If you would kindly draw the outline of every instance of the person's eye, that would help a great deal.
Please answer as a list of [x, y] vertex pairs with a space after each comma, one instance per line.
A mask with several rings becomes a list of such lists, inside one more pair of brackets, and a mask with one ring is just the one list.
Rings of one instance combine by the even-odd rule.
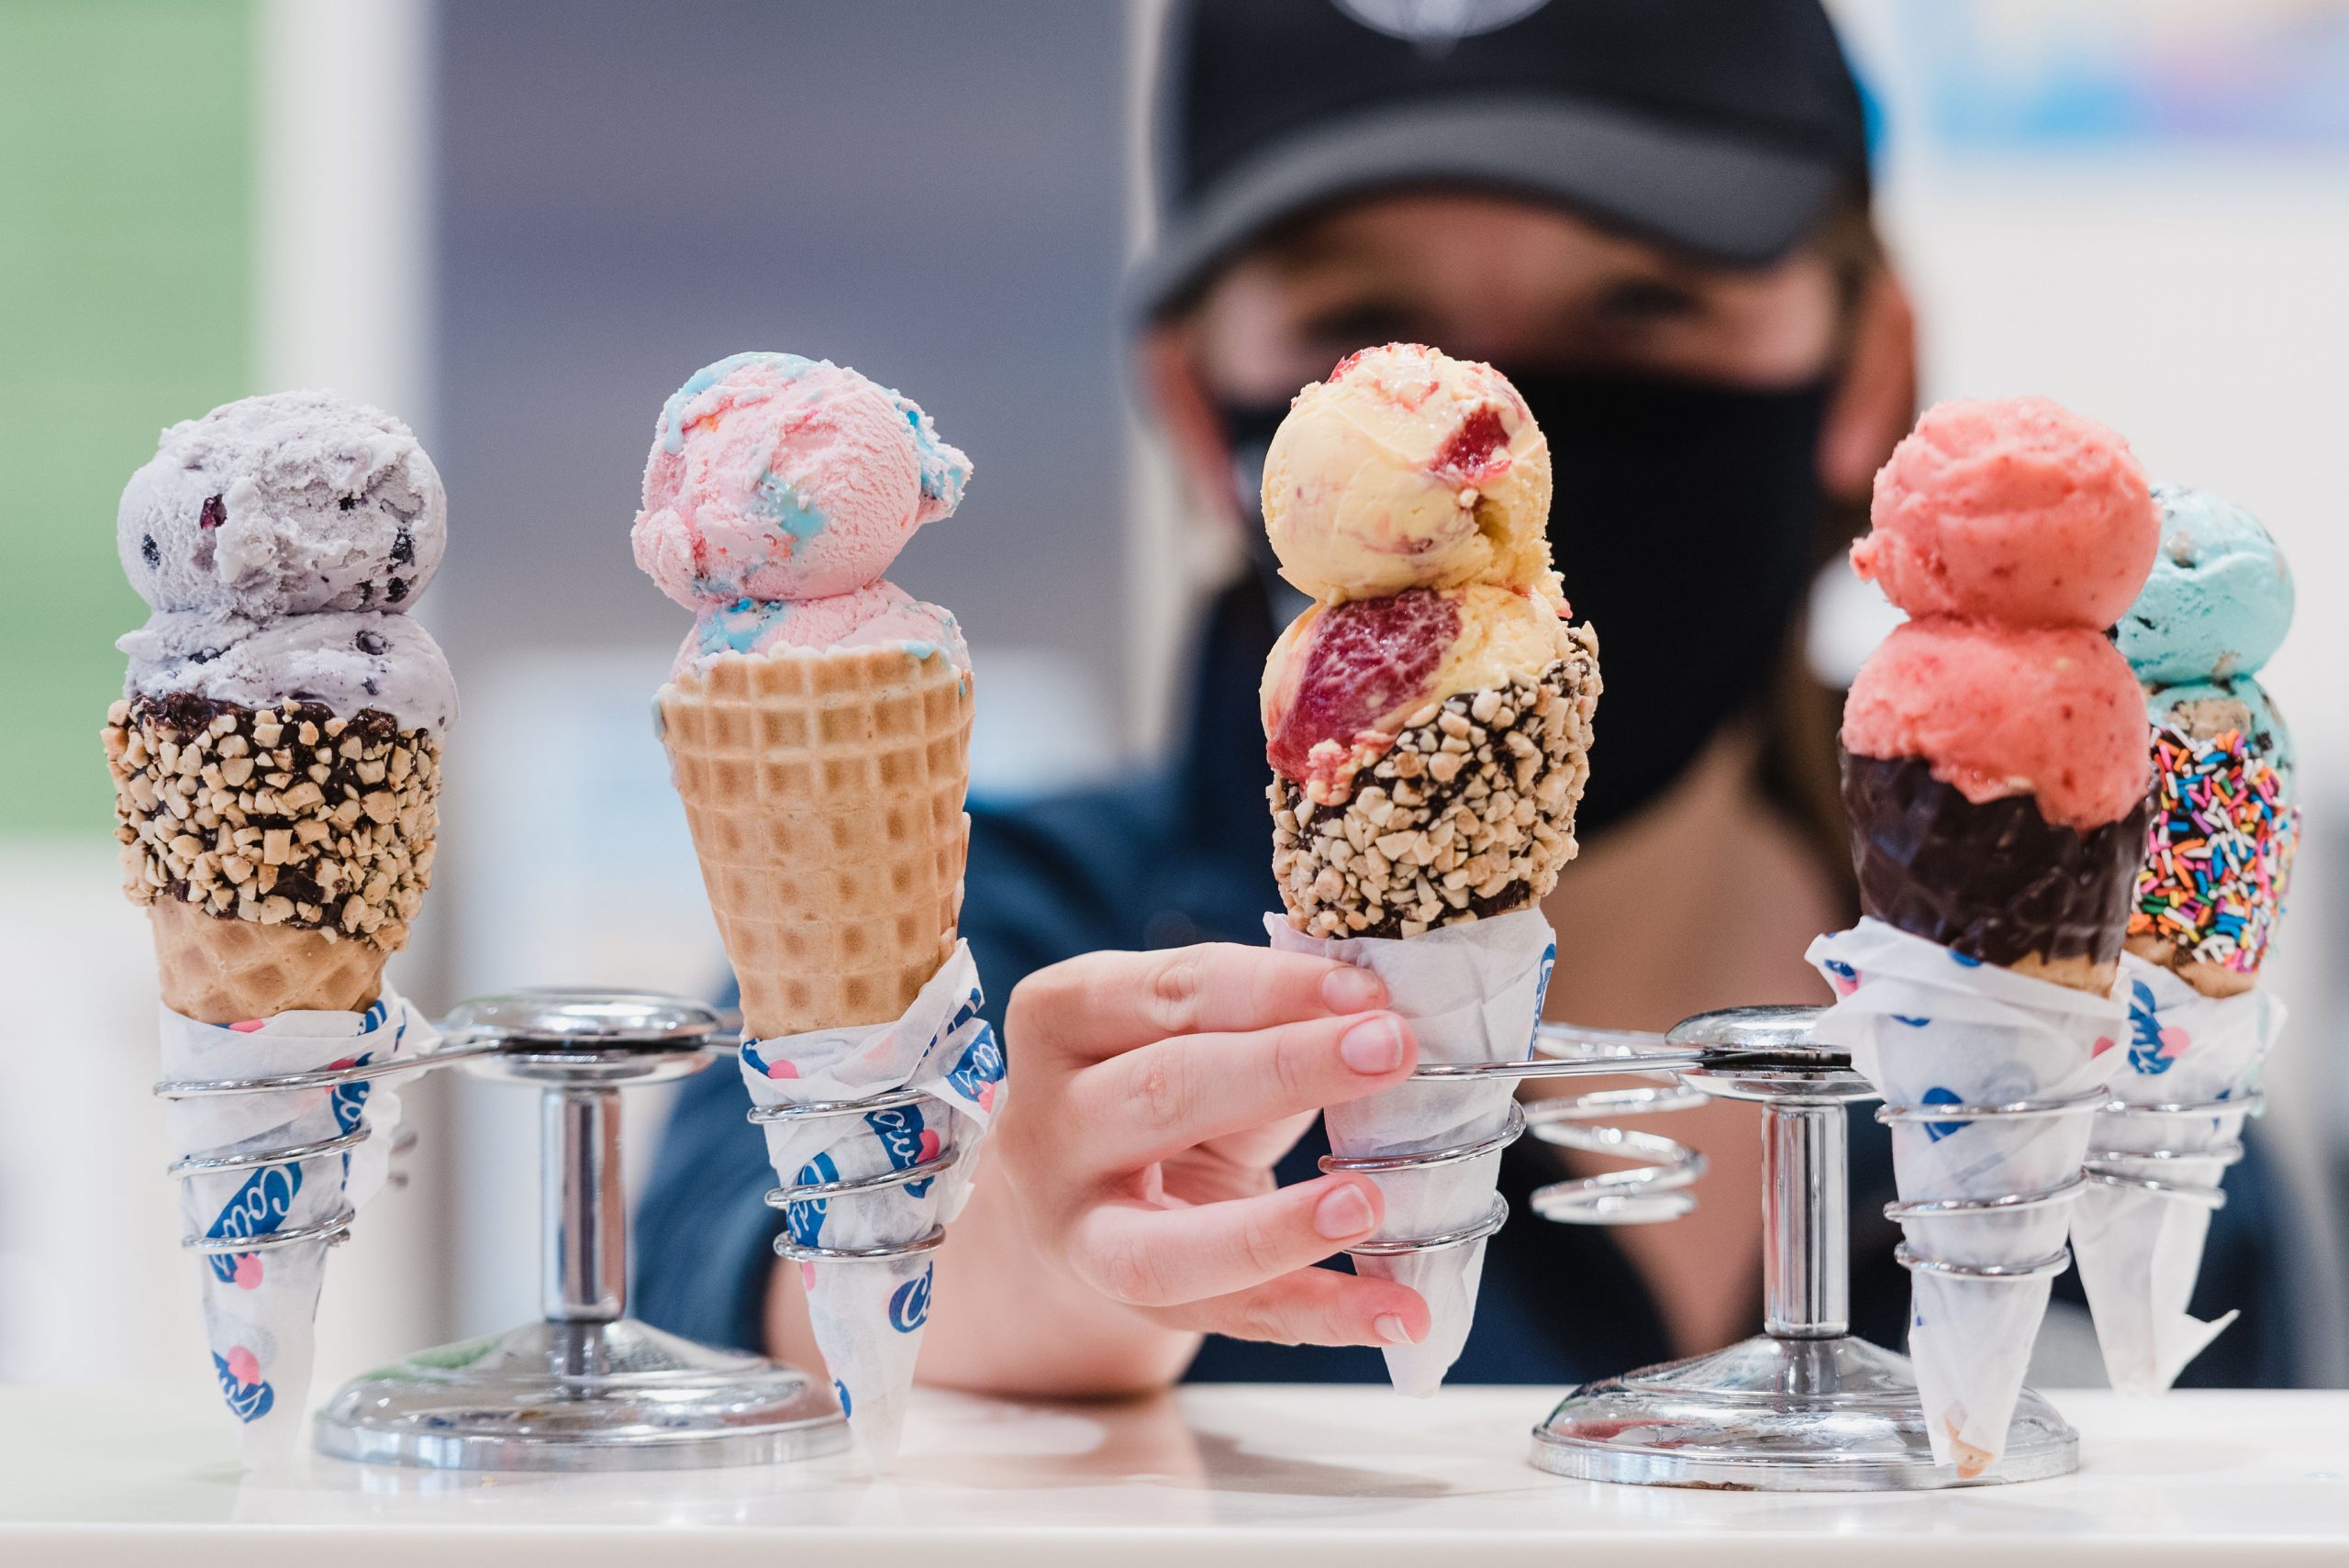
[[1349, 352], [1354, 348], [1393, 341], [1416, 340], [1421, 329], [1416, 313], [1396, 302], [1365, 300], [1315, 312], [1302, 323], [1302, 335], [1323, 345], [1344, 345]]
[[1693, 318], [1702, 314], [1705, 306], [1697, 294], [1687, 288], [1656, 279], [1635, 279], [1618, 282], [1602, 294], [1597, 307], [1601, 319], [1613, 324], [1641, 325]]

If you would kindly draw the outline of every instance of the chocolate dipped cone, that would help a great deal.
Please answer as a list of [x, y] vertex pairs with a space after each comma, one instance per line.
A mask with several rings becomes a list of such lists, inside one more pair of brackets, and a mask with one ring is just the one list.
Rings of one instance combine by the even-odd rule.
[[2145, 839], [2150, 804], [2086, 833], [2046, 822], [2034, 798], [2024, 794], [1977, 803], [1933, 776], [1929, 763], [1917, 758], [1878, 759], [1842, 752], [1842, 792], [1863, 910], [1870, 916], [1971, 958], [2100, 995], [2110, 992], [2116, 977], [2128, 909]]

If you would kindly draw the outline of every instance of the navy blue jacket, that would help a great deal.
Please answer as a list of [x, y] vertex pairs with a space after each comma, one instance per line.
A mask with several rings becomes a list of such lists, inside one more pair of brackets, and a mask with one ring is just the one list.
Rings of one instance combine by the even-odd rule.
[[[1022, 976], [1089, 950], [1167, 948], [1208, 940], [1262, 943], [1264, 913], [1279, 906], [1269, 867], [1264, 754], [1254, 693], [1275, 630], [1266, 585], [1250, 578], [1219, 597], [1206, 625], [1187, 742], [1167, 773], [1108, 788], [1002, 807], [974, 802], [963, 932], [974, 951], [998, 1031], [1005, 1000]], [[634, 1309], [650, 1323], [709, 1343], [761, 1349], [763, 1306], [781, 1218], [761, 1201], [774, 1179], [736, 1073], [720, 1066], [685, 1083], [638, 1213]], [[1605, 1229], [1546, 1224], [1527, 1209], [1526, 1195], [1561, 1173], [1549, 1149], [1527, 1139], [1508, 1151], [1501, 1180], [1516, 1218], [1490, 1241], [1475, 1329], [1451, 1377], [1456, 1382], [1568, 1384], [1666, 1360], [1671, 1352], [1653, 1298]], [[2257, 1148], [2227, 1179], [2230, 1202], [2215, 1218], [2193, 1310], [2205, 1319], [2239, 1307], [2245, 1316], [2186, 1370], [2184, 1385], [2284, 1386], [2294, 1382], [2278, 1189]], [[1864, 1108], [1851, 1120], [1854, 1330], [1893, 1348], [1904, 1336], [1909, 1282], [1891, 1256], [1898, 1231], [1881, 1213], [1893, 1193], [1888, 1139]], [[1375, 1350], [1274, 1347], [1211, 1337], [1189, 1373], [1194, 1380], [1384, 1381], [1383, 1362]], [[1281, 1166], [1284, 1182], [1309, 1179], [1325, 1147], [1317, 1128]], [[1758, 1284], [1742, 1257], [1720, 1288], [1754, 1294], [1758, 1330]], [[2057, 1281], [2058, 1297], [2080, 1301], [2076, 1270]]]

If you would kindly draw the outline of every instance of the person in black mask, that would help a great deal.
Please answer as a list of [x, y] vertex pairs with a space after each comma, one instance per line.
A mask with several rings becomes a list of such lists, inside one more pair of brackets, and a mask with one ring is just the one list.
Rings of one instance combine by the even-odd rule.
[[[1304, 603], [1274, 575], [1255, 499], [1264, 449], [1296, 390], [1360, 347], [1411, 339], [1497, 365], [1523, 394], [1553, 453], [1553, 550], [1576, 616], [1598, 628], [1605, 684], [1575, 862], [1543, 909], [1560, 937], [1550, 1010], [1585, 1024], [1656, 1029], [1715, 1006], [1827, 1000], [1800, 955], [1809, 938], [1857, 917], [1834, 778], [1840, 698], [1807, 673], [1798, 635], [1808, 584], [1864, 525], [1869, 481], [1914, 414], [1914, 328], [1870, 223], [1864, 104], [1818, 0], [1199, 0], [1173, 8], [1161, 69], [1162, 231], [1138, 278], [1140, 376], [1203, 515], [1245, 562], [1207, 607], [1180, 754], [1152, 778], [1004, 811], [975, 806], [963, 924], [1004, 1023], [1012, 1079], [991, 1173], [942, 1250], [921, 1374], [963, 1386], [1036, 1394], [1109, 1393], [1191, 1377], [1382, 1379], [1375, 1345], [1425, 1332], [1425, 1307], [1406, 1288], [1318, 1266], [1376, 1227], [1377, 1190], [1358, 1176], [1315, 1176], [1314, 1108], [1388, 1086], [1408, 1072], [1413, 1046], [1370, 976], [1262, 946], [1273, 887], [1256, 686], [1276, 631]], [[1724, 1344], [1757, 1328], [1759, 1136], [1752, 1107], [1720, 1100], [1670, 1124], [1713, 1158], [1697, 1214], [1672, 1225], [1609, 1232], [1517, 1221], [1495, 1237], [1459, 1381], [1572, 1382]], [[813, 1358], [795, 1282], [766, 1251], [779, 1222], [757, 1199], [771, 1179], [731, 1084], [688, 1086], [644, 1204], [639, 1300], [650, 1321], [701, 1338]], [[1888, 1156], [1859, 1123], [1854, 1224], [1856, 1328], [1897, 1346], [1908, 1281], [1891, 1259]], [[2203, 1316], [2244, 1304], [2274, 1272], [2243, 1191], [2214, 1230]], [[2238, 1334], [2197, 1367], [2231, 1382], [2284, 1381], [2278, 1338]], [[1560, 1153], [1527, 1140], [1510, 1151], [1502, 1184], [1512, 1200], [1559, 1174]]]

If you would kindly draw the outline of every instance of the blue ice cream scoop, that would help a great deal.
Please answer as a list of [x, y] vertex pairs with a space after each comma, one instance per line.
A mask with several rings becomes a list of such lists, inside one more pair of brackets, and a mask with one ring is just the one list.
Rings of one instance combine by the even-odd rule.
[[2257, 671], [2281, 644], [2294, 611], [2294, 589], [2288, 567], [2266, 528], [2243, 508], [2209, 494], [2159, 483], [2151, 488], [2163, 519], [2160, 548], [2145, 587], [2118, 625], [2118, 645], [2143, 684], [2150, 687], [2239, 679]]

